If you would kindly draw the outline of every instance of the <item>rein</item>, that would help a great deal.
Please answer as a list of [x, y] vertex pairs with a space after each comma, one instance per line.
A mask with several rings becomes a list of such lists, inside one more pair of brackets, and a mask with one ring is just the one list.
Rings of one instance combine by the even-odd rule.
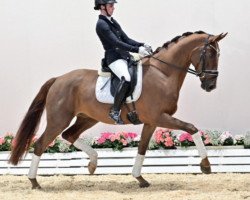
[[149, 58], [152, 58], [159, 61], [159, 62], [164, 63], [164, 64], [175, 68], [191, 74], [201, 78], [204, 78], [206, 74], [211, 75], [217, 77], [219, 73], [217, 70], [207, 70], [206, 67], [206, 51], [208, 46], [211, 46], [218, 54], [218, 50], [213, 47], [213, 46], [209, 44], [209, 39], [211, 35], [209, 35], [208, 38], [206, 38], [204, 46], [201, 52], [199, 64], [198, 62], [198, 66], [201, 62], [202, 64], [202, 70], [201, 72], [197, 72], [197, 71], [190, 68], [186, 69], [180, 66], [174, 65], [176, 64], [169, 63], [153, 56], [154, 55], [149, 56]]
[[156, 60], [160, 61], [160, 62], [172, 67], [177, 68], [175, 69], [181, 70], [185, 72], [187, 72], [194, 75], [199, 76], [200, 73], [197, 73], [196, 70], [190, 69], [192, 68], [184, 69], [183, 67], [177, 66], [177, 65], [166, 62], [153, 56], [150, 56], [150, 58], [154, 58]]

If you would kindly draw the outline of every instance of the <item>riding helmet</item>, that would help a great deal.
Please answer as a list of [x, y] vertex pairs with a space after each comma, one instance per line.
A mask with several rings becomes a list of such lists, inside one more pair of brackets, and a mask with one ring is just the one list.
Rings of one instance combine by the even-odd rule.
[[109, 4], [113, 3], [117, 3], [117, 1], [115, 0], [95, 0], [95, 5], [94, 9], [97, 10], [99, 10], [101, 5]]

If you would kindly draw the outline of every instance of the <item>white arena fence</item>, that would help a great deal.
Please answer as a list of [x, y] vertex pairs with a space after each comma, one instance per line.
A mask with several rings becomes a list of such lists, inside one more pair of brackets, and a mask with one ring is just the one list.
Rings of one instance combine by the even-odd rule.
[[[196, 149], [188, 147], [190, 148], [184, 148], [173, 150], [148, 150], [146, 156], [142, 170], [142, 173], [201, 173], [199, 165], [201, 159], [200, 158]], [[53, 175], [57, 174], [74, 175], [89, 174], [87, 167], [89, 159], [85, 153], [81, 152], [73, 152], [71, 153], [44, 153], [41, 158], [38, 171], [38, 175]], [[233, 146], [231, 147], [208, 147], [208, 154], [212, 167], [212, 172], [230, 172], [245, 173], [250, 172], [250, 149], [244, 149], [243, 146]], [[111, 149], [97, 149], [98, 155], [98, 165], [95, 174], [131, 174], [135, 158], [137, 154], [137, 148], [125, 148], [122, 152], [114, 151]], [[14, 166], [7, 163], [9, 156], [9, 152], [0, 152], [0, 174], [3, 175], [7, 174], [18, 175], [27, 175], [30, 166], [32, 154], [28, 154], [25, 158], [18, 166]]]

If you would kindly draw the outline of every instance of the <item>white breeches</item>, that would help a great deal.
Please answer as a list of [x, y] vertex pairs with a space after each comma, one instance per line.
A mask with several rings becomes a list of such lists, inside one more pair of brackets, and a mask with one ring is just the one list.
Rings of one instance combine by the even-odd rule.
[[125, 80], [129, 82], [130, 82], [131, 78], [128, 70], [128, 64], [126, 60], [122, 59], [119, 59], [113, 62], [108, 66], [117, 77], [121, 80], [121, 77], [124, 76]]

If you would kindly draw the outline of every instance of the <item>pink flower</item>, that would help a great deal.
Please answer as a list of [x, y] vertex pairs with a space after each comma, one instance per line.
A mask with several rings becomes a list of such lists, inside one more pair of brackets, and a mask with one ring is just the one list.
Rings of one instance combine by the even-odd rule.
[[164, 132], [165, 137], [170, 137], [170, 135], [167, 131], [165, 134]]
[[122, 132], [114, 133], [104, 132], [106, 133], [102, 133], [100, 137], [95, 140], [95, 143], [98, 145], [103, 145], [103, 147], [109, 146], [110, 147], [114, 146], [114, 147], [118, 145], [126, 146], [130, 143], [134, 141], [133, 140], [136, 136], [137, 138], [137, 134], [128, 132]]
[[5, 139], [2, 137], [0, 137], [0, 145], [4, 144], [5, 143]]
[[186, 140], [190, 141], [188, 142], [193, 142], [193, 140], [191, 134], [190, 134], [186, 132], [184, 133], [183, 133], [179, 136], [179, 140], [180, 142], [184, 142]]
[[13, 134], [8, 132], [4, 135], [6, 136], [4, 137], [9, 136], [13, 137]]
[[128, 134], [128, 138], [129, 137], [132, 139], [136, 138], [138, 135], [135, 133], [129, 132]]
[[120, 140], [121, 138], [121, 133], [117, 133], [115, 134], [114, 135], [114, 139], [116, 140]]
[[170, 133], [168, 129], [158, 129], [154, 134], [154, 136], [156, 143], [161, 144], [159, 143], [164, 143], [166, 138], [169, 137], [171, 137]]
[[154, 134], [154, 138], [156, 143], [160, 145], [162, 145], [166, 147], [170, 147], [174, 146], [174, 142], [172, 137], [171, 134], [171, 130], [167, 129], [165, 129], [159, 128], [161, 129], [157, 129]]
[[114, 134], [113, 133], [105, 132], [107, 133], [103, 133], [102, 132], [101, 137], [105, 139], [110, 139], [110, 136]]
[[52, 147], [55, 145], [55, 141], [52, 142], [47, 146]]
[[102, 144], [106, 142], [106, 140], [110, 140], [111, 138], [112, 136], [113, 138], [114, 133], [104, 132], [105, 133], [101, 133], [101, 136], [97, 141], [98, 144]]
[[113, 134], [116, 140], [119, 140], [121, 137], [122, 133], [115, 133]]
[[155, 133], [155, 137], [156, 143], [159, 143], [164, 141], [163, 134], [162, 136], [162, 131], [161, 130], [157, 130]]
[[179, 137], [179, 141], [182, 142], [186, 140], [186, 138], [185, 134], [181, 134]]
[[129, 143], [124, 139], [121, 139], [121, 141], [123, 144], [123, 146], [125, 146]]
[[226, 131], [221, 134], [219, 140], [220, 138], [220, 143], [223, 144], [227, 139], [232, 138], [233, 138], [232, 134], [228, 131]]
[[208, 137], [204, 140], [204, 144], [207, 145], [211, 143], [209, 138]]
[[124, 138], [128, 138], [129, 137], [128, 133], [124, 132], [121, 133], [121, 134]]
[[12, 148], [16, 147], [16, 140], [15, 137], [12, 141], [12, 145], [11, 143]]
[[200, 131], [201, 136], [202, 136], [204, 141], [203, 141], [205, 145], [211, 144], [211, 142], [208, 134], [202, 131]]
[[102, 144], [107, 140], [103, 137], [102, 137], [98, 139], [97, 142], [98, 144]]
[[113, 142], [117, 139], [116, 138], [115, 134], [111, 135], [110, 138], [111, 142]]
[[174, 145], [174, 143], [171, 137], [167, 137], [165, 140], [165, 143], [164, 143], [166, 147], [170, 147]]
[[204, 131], [200, 130], [199, 131], [200, 135], [205, 137], [207, 135]]

